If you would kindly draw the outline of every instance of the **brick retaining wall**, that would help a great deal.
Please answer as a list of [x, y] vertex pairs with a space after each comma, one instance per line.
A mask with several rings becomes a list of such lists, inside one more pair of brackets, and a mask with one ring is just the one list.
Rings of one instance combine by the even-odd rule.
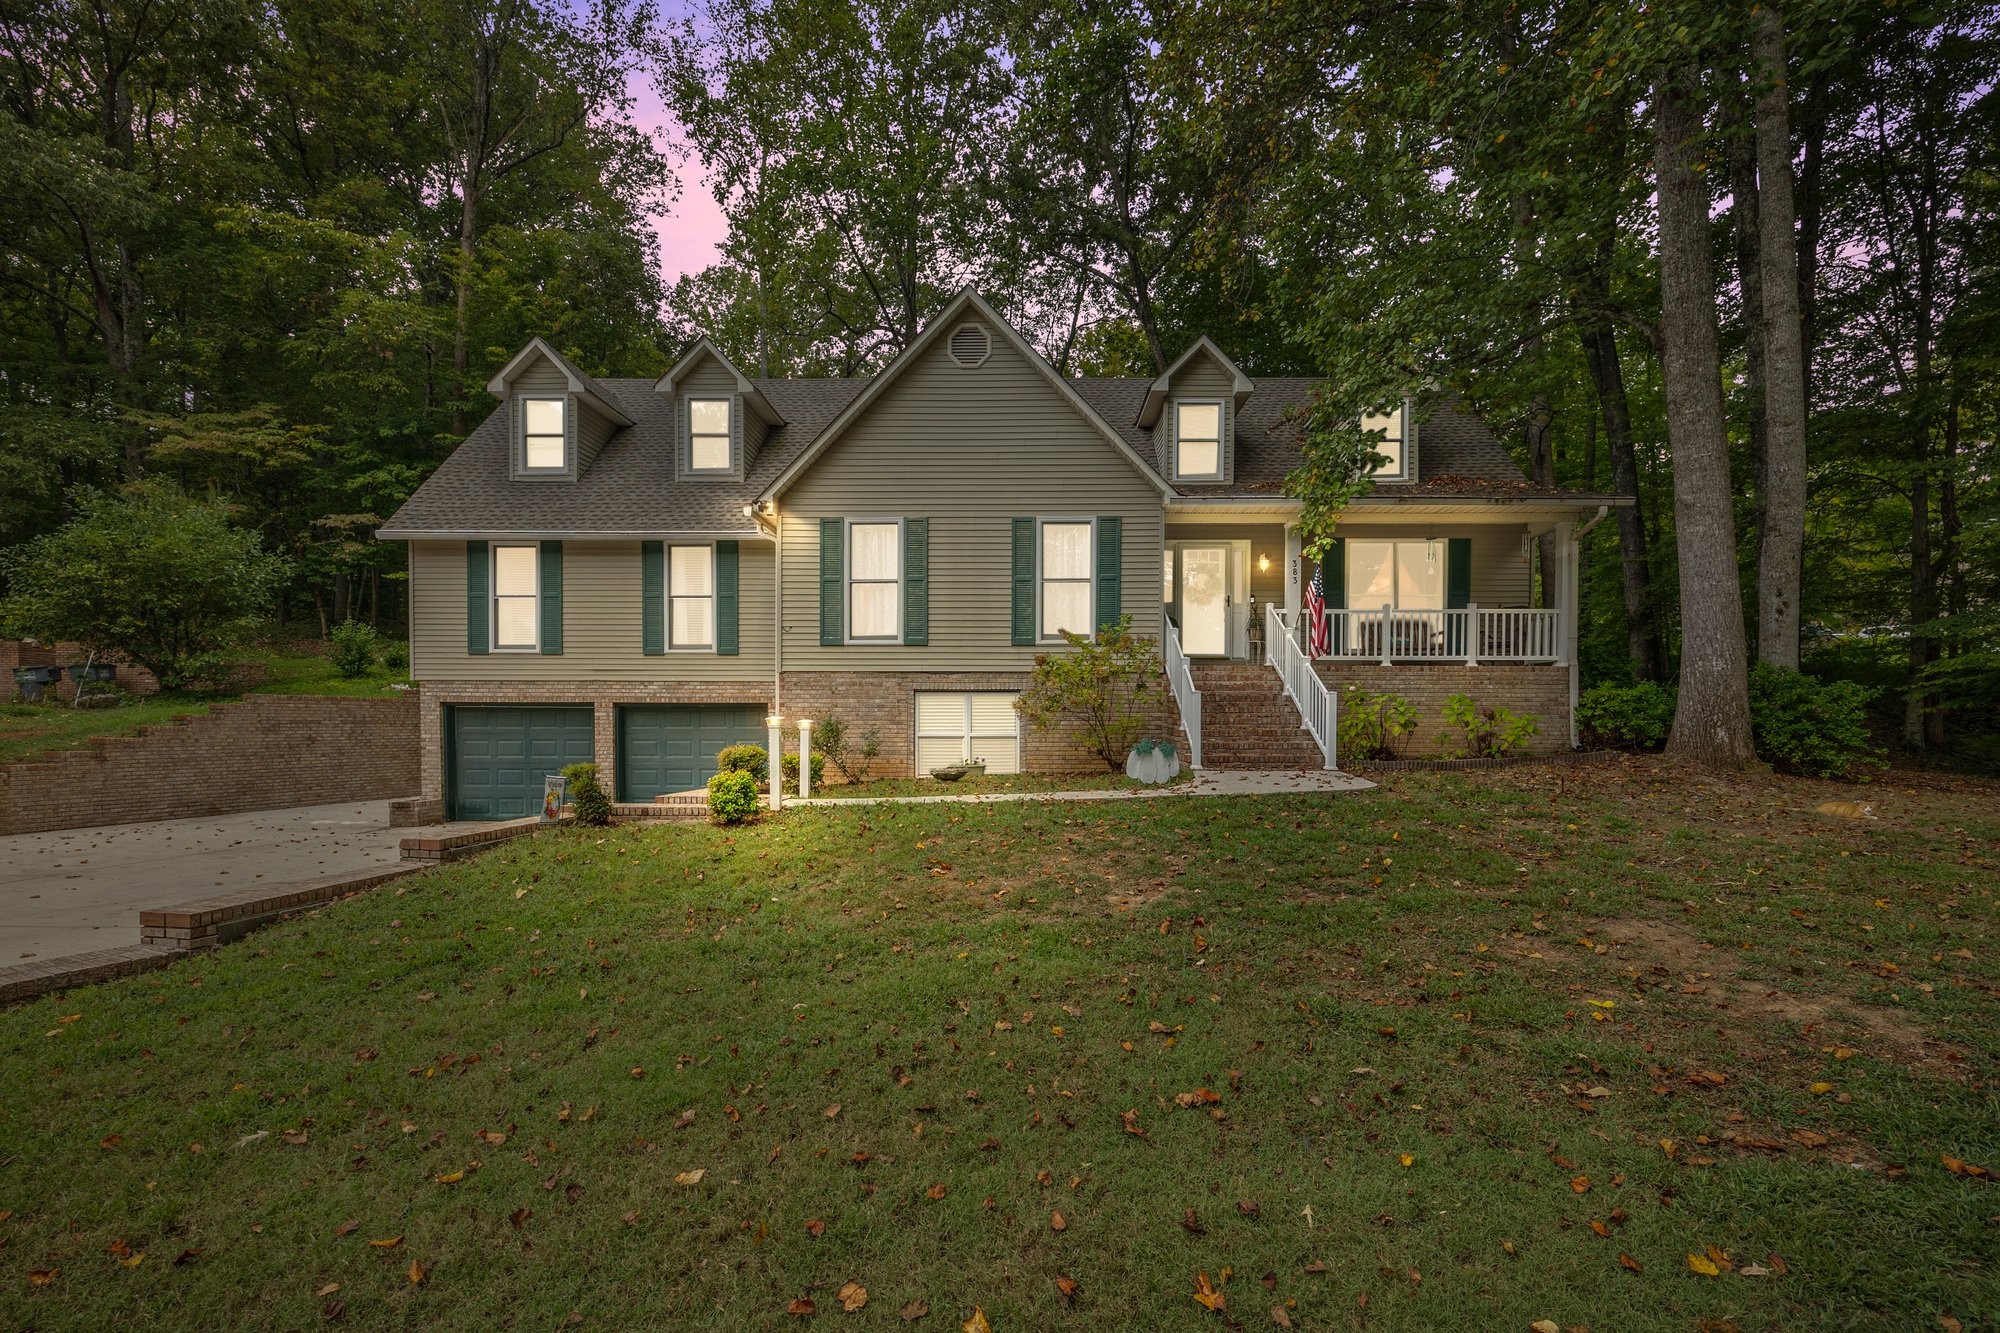
[[1338, 693], [1352, 684], [1367, 692], [1396, 694], [1409, 701], [1419, 714], [1417, 730], [1398, 741], [1398, 755], [1407, 758], [1435, 757], [1452, 747], [1439, 739], [1446, 726], [1442, 709], [1445, 698], [1463, 692], [1481, 706], [1499, 706], [1536, 717], [1540, 729], [1527, 748], [1531, 753], [1548, 754], [1569, 748], [1569, 667], [1542, 665], [1383, 665], [1333, 660], [1314, 663], [1322, 679]]
[[93, 738], [89, 747], [0, 767], [0, 835], [408, 796], [419, 788], [418, 703], [411, 697], [377, 699], [311, 696], [251, 695], [241, 700], [127, 736]]
[[[73, 642], [46, 645], [24, 640], [0, 639], [0, 703], [20, 697], [12, 669], [18, 666], [84, 665], [90, 656], [88, 650]], [[122, 663], [114, 664], [114, 685], [135, 697], [157, 693], [159, 686], [152, 673], [145, 668]], [[58, 698], [66, 700], [74, 696], [74, 686], [66, 676], [55, 689]]]

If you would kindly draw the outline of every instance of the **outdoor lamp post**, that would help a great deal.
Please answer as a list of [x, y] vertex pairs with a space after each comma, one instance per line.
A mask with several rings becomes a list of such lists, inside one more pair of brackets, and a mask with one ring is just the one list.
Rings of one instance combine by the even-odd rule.
[[810, 768], [812, 720], [801, 718], [798, 723], [800, 736], [799, 769], [800, 799], [808, 799], [811, 794], [811, 772]]
[[772, 811], [782, 810], [782, 788], [780, 754], [782, 718], [775, 713], [766, 717], [768, 743], [767, 752], [767, 772], [769, 779], [768, 805]]

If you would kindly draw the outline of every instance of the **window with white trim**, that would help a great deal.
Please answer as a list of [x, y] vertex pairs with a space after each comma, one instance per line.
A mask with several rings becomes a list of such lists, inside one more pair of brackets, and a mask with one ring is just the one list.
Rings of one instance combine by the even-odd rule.
[[731, 401], [726, 398], [713, 399], [695, 398], [688, 402], [690, 442], [689, 472], [726, 472], [732, 468], [731, 430]]
[[492, 549], [492, 648], [496, 651], [533, 651], [539, 648], [539, 547], [532, 544], [496, 544]]
[[1017, 774], [1021, 769], [1019, 716], [1015, 709], [1015, 693], [940, 693], [920, 692], [916, 694], [917, 767], [920, 774], [955, 763], [983, 760], [989, 774]]
[[1400, 406], [1388, 413], [1364, 415], [1361, 421], [1362, 431], [1383, 431], [1383, 439], [1373, 442], [1373, 451], [1386, 457], [1387, 461], [1378, 465], [1372, 474], [1377, 480], [1398, 480], [1406, 477], [1405, 449], [1405, 412]]
[[1401, 610], [1439, 610], [1445, 608], [1448, 555], [1447, 543], [1437, 539], [1396, 541], [1351, 539], [1346, 542], [1346, 607], [1358, 611], [1374, 610], [1386, 605]]
[[1216, 402], [1175, 404], [1175, 475], [1177, 479], [1200, 480], [1219, 480], [1222, 475], [1221, 429], [1223, 416], [1221, 403]]
[[524, 471], [560, 471], [567, 468], [566, 399], [560, 398], [522, 398], [522, 467]]
[[668, 548], [668, 648], [676, 650], [714, 648], [714, 586], [713, 547], [706, 545], [693, 546], [672, 546]]
[[848, 640], [862, 642], [895, 642], [901, 639], [902, 587], [902, 523], [898, 520], [850, 522], [847, 529], [849, 557], [847, 562]]
[[1040, 590], [1039, 637], [1045, 641], [1061, 641], [1064, 631], [1093, 636], [1094, 524], [1089, 520], [1043, 520], [1040, 526], [1039, 586]]

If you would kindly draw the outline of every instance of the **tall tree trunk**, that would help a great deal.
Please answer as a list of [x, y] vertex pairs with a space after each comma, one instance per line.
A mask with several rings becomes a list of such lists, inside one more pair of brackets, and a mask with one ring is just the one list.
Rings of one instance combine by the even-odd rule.
[[1647, 531], [1626, 392], [1613, 329], [1608, 322], [1597, 318], [1579, 329], [1587, 362], [1596, 390], [1611, 464], [1613, 493], [1631, 497], [1634, 504], [1616, 510], [1629, 655], [1637, 680], [1658, 680], [1662, 673], [1662, 656], [1652, 605]]
[[1760, 494], [1758, 660], [1793, 669], [1799, 666], [1803, 546], [1806, 499], [1806, 408], [1803, 336], [1798, 304], [1799, 277], [1796, 253], [1794, 192], [1788, 82], [1782, 17], [1778, 9], [1767, 3], [1759, 9], [1753, 42], [1761, 83], [1755, 106], [1757, 168], [1760, 193], [1759, 261], [1762, 270], [1766, 448]]
[[1719, 363], [1708, 190], [1700, 166], [1699, 70], [1687, 67], [1662, 76], [1653, 89], [1662, 313], [1663, 382], [1674, 475], [1676, 540], [1680, 572], [1683, 640], [1679, 701], [1668, 747], [1669, 753], [1717, 768], [1745, 768], [1756, 762], [1748, 706], [1747, 666]]
[[478, 183], [469, 159], [463, 184], [457, 258], [455, 266], [455, 314], [453, 343], [452, 434], [463, 437], [468, 431], [467, 380], [469, 367], [470, 294], [476, 245], [478, 217]]
[[1797, 302], [1801, 332], [1801, 382], [1808, 411], [1813, 400], [1812, 385], [1815, 315], [1817, 303], [1818, 252], [1822, 221], [1824, 151], [1827, 132], [1824, 76], [1816, 74], [1809, 81], [1805, 102], [1802, 165], [1797, 184], [1798, 231], [1796, 240]]
[[1747, 116], [1736, 97], [1725, 103], [1730, 128], [1727, 151], [1732, 198], [1731, 231], [1742, 303], [1744, 338], [1744, 381], [1750, 461], [1749, 491], [1752, 497], [1753, 536], [1760, 552], [1765, 529], [1766, 373], [1763, 333], [1763, 276], [1759, 264], [1759, 231], [1760, 209], [1755, 146]]

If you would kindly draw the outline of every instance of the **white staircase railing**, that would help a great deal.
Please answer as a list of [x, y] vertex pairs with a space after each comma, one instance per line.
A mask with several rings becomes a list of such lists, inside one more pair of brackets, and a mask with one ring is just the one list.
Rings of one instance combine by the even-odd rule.
[[1304, 726], [1320, 746], [1326, 770], [1337, 768], [1337, 697], [1319, 677], [1306, 653], [1297, 641], [1283, 610], [1274, 603], [1266, 603], [1265, 639], [1270, 663], [1280, 676], [1286, 694], [1298, 709]]
[[1182, 650], [1176, 627], [1163, 617], [1162, 645], [1165, 673], [1188, 739], [1190, 768], [1202, 768], [1201, 731], [1202, 727], [1201, 694], [1194, 686], [1190, 666]]

